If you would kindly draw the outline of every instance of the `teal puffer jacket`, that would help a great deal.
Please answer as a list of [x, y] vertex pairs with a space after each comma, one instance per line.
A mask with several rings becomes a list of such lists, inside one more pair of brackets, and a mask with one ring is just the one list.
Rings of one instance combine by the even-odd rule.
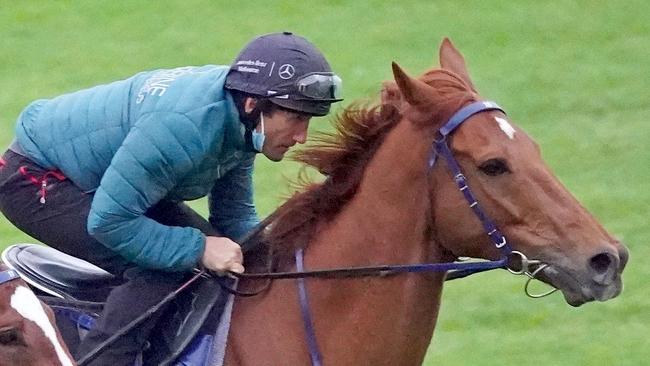
[[253, 203], [252, 176], [254, 153], [246, 151], [242, 125], [230, 94], [223, 88], [228, 67], [211, 65], [144, 72], [127, 79], [46, 100], [38, 100], [29, 105], [19, 116], [16, 131], [16, 140], [26, 155], [45, 168], [57, 169], [82, 189], [94, 195], [88, 221], [88, 232], [104, 245], [137, 264], [149, 268], [173, 271], [187, 270], [195, 266], [203, 253], [205, 238], [197, 229], [165, 226], [143, 215], [147, 210], [162, 199], [179, 201], [196, 199], [210, 194], [210, 220], [219, 231], [234, 239], [242, 236], [258, 222]]

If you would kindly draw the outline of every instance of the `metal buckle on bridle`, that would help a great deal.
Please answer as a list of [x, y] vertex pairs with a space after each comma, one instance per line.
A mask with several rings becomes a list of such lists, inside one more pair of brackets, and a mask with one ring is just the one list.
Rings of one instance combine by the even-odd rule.
[[[520, 256], [521, 266], [520, 270], [515, 270], [509, 267], [505, 267], [511, 274], [518, 275], [526, 275], [528, 278], [525, 284], [524, 289], [525, 294], [530, 297], [535, 299], [545, 297], [557, 291], [558, 289], [554, 287], [550, 290], [541, 293], [535, 294], [529, 289], [530, 285], [533, 280], [538, 280], [536, 276], [549, 266], [549, 265], [538, 260], [529, 259], [521, 252], [513, 250], [511, 254]], [[534, 269], [532, 269], [532, 266], [539, 266]]]

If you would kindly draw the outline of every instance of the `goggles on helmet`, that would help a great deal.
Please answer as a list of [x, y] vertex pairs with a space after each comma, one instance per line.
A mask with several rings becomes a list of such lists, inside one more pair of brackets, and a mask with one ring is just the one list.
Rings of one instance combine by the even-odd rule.
[[309, 99], [327, 101], [332, 101], [341, 100], [342, 79], [333, 73], [312, 73], [308, 74], [296, 81], [296, 88], [299, 95]]
[[272, 91], [269, 91], [269, 94], [275, 94], [274, 98], [289, 98], [289, 94], [294, 100], [303, 100], [331, 102], [341, 101], [342, 87], [342, 81], [340, 77], [333, 73], [329, 72], [320, 72], [318, 73], [309, 73], [294, 82], [292, 86], [281, 89], [289, 91], [288, 93]]

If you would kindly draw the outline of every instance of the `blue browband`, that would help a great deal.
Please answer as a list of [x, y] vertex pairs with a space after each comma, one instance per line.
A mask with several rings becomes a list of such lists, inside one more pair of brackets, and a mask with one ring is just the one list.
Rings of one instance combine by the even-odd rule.
[[[435, 143], [443, 142], [449, 134], [450, 134], [458, 127], [469, 118], [475, 114], [484, 111], [497, 110], [503, 112], [505, 115], [505, 111], [496, 103], [491, 101], [476, 101], [464, 107], [458, 111], [438, 130], [439, 136]], [[430, 169], [435, 164], [438, 153], [434, 147], [429, 162]]]
[[450, 118], [448, 122], [439, 129], [440, 135], [446, 136], [452, 132], [461, 124], [474, 114], [485, 111], [494, 110], [499, 110], [505, 114], [504, 110], [500, 106], [494, 102], [490, 101], [478, 101], [470, 104], [464, 107], [458, 111]]

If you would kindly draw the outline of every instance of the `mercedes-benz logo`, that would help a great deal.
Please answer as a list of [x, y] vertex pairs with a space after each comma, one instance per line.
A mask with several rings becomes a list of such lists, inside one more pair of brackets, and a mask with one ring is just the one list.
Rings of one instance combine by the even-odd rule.
[[284, 64], [278, 68], [278, 75], [283, 79], [285, 80], [290, 79], [295, 75], [295, 69], [293, 65], [289, 64]]

